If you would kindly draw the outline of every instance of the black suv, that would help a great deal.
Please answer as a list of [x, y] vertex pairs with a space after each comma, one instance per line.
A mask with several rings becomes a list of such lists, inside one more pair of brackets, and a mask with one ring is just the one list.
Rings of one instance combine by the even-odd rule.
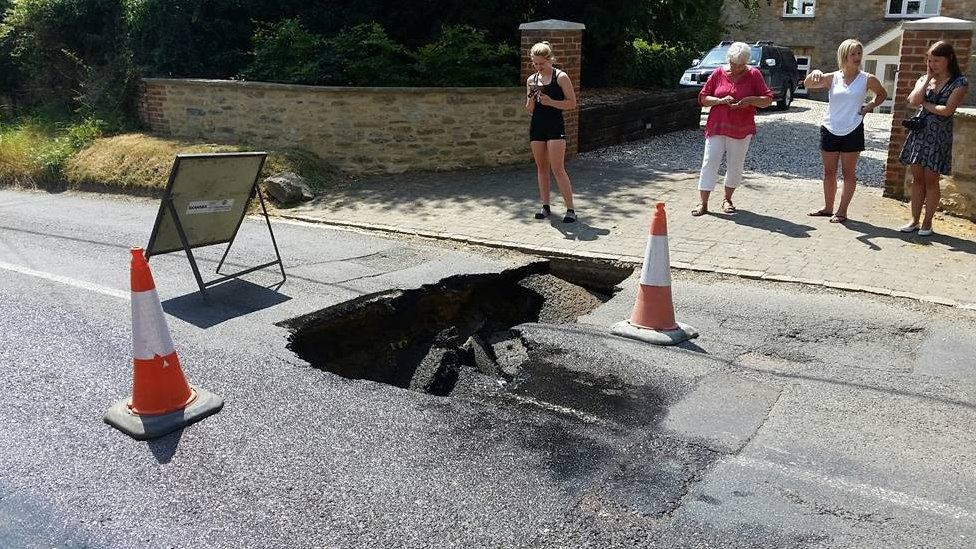
[[[757, 41], [751, 45], [751, 52], [748, 64], [759, 69], [773, 93], [779, 110], [786, 110], [792, 101], [799, 81], [799, 74], [795, 57], [790, 48], [774, 44], [770, 41]], [[723, 41], [712, 49], [700, 59], [693, 60], [692, 67], [686, 70], [679, 81], [680, 86], [702, 87], [714, 69], [726, 63], [726, 54], [733, 41]]]

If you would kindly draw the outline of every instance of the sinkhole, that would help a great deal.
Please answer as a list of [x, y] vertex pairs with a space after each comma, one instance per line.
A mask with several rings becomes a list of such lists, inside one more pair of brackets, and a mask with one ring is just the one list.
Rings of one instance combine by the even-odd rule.
[[528, 357], [520, 338], [511, 328], [525, 322], [574, 323], [578, 317], [589, 313], [612, 296], [617, 285], [631, 274], [632, 269], [603, 264], [597, 265], [575, 260], [545, 260], [495, 273], [450, 276], [436, 283], [409, 290], [393, 290], [364, 296], [279, 323], [291, 331], [288, 348], [314, 367], [351, 379], [365, 379], [439, 396], [450, 395], [462, 375], [483, 375], [504, 383], [515, 376], [519, 367]]

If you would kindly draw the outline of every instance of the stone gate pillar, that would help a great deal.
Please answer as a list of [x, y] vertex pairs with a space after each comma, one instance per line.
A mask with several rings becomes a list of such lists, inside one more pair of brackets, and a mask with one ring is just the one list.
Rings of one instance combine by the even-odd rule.
[[[521, 72], [519, 84], [523, 86], [528, 76], [534, 72], [529, 56], [530, 48], [537, 42], [548, 41], [552, 48], [556, 61], [554, 65], [568, 74], [572, 81], [578, 102], [580, 98], [581, 56], [582, 33], [585, 28], [584, 24], [555, 20], [547, 20], [520, 24], [519, 28], [521, 37]], [[571, 111], [564, 111], [564, 115], [567, 138], [567, 156], [574, 156], [578, 150], [579, 120], [579, 107]]]
[[886, 168], [884, 196], [901, 199], [911, 195], [905, 183], [910, 171], [899, 162], [898, 158], [907, 137], [907, 129], [901, 126], [901, 121], [917, 113], [917, 108], [908, 105], [907, 98], [919, 76], [926, 72], [925, 55], [930, 45], [939, 40], [945, 40], [954, 47], [963, 75], [967, 72], [973, 41], [973, 30], [976, 26], [973, 22], [945, 17], [935, 17], [904, 23], [899, 63], [895, 87], [893, 91], [894, 106], [892, 112], [892, 128]]

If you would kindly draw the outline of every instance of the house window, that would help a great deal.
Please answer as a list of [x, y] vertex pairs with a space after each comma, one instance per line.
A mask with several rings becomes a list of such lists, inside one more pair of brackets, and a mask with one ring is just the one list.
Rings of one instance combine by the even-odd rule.
[[939, 15], [941, 0], [888, 0], [888, 5], [887, 16], [892, 17], [906, 17], [904, 18], [934, 16]]
[[814, 15], [816, 0], [785, 0], [783, 16], [786, 17], [813, 17]]

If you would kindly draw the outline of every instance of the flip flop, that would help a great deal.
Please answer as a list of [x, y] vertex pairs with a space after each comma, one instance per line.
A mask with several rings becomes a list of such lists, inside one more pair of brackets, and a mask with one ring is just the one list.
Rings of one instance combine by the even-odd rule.
[[825, 209], [821, 209], [816, 211], [810, 212], [806, 215], [816, 217], [824, 217], [833, 216], [833, 212], [829, 211]]
[[832, 223], [843, 223], [847, 221], [848, 219], [847, 217], [839, 215], [834, 215], [828, 220]]

